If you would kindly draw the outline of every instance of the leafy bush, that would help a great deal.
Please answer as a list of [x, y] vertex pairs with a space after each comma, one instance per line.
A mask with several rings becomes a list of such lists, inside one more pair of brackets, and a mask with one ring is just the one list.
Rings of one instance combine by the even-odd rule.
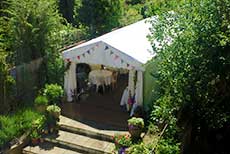
[[43, 95], [47, 97], [50, 103], [53, 104], [57, 103], [61, 97], [62, 97], [64, 92], [62, 88], [62, 87], [57, 84], [46, 84], [45, 87], [43, 94]]
[[48, 100], [46, 96], [37, 96], [34, 102], [36, 106], [37, 105], [48, 105]]
[[170, 140], [161, 139], [159, 142], [156, 150], [156, 154], [179, 154], [179, 145], [174, 142]]
[[0, 148], [13, 139], [18, 137], [27, 131], [33, 129], [33, 121], [42, 117], [43, 117], [42, 115], [30, 109], [23, 109], [19, 111], [14, 115], [4, 116], [0, 116]]
[[130, 126], [134, 126], [142, 129], [143, 127], [144, 129], [144, 122], [143, 118], [139, 118], [133, 117], [132, 118], [128, 120], [128, 125]]
[[20, 130], [20, 126], [19, 128], [16, 118], [14, 117], [0, 116], [0, 124], [1, 128], [0, 129], [1, 129], [0, 134], [0, 147], [1, 147], [5, 144], [10, 141], [14, 138], [19, 136], [21, 134]]
[[143, 143], [140, 144], [136, 144], [132, 146], [128, 149], [128, 154], [150, 154], [150, 149], [147, 147], [148, 146]]

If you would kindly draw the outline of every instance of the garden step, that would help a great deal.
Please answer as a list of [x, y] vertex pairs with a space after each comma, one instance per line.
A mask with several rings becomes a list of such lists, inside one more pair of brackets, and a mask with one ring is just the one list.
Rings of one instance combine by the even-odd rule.
[[64, 147], [67, 149], [69, 149], [75, 151], [79, 151], [83, 153], [98, 154], [110, 154], [113, 152], [114, 148], [114, 144], [110, 142], [106, 141], [104, 141], [89, 137], [77, 134], [72, 133], [65, 131], [60, 130], [58, 134], [58, 137], [54, 139], [50, 138], [45, 138], [45, 141], [48, 142], [52, 143], [58, 146]]
[[112, 130], [98, 129], [90, 126], [86, 124], [84, 124], [80, 122], [69, 118], [64, 116], [60, 116], [60, 123], [59, 121], [60, 129], [62, 130], [77, 134], [87, 136], [93, 138], [102, 140], [112, 142], [113, 136], [118, 133], [121, 134], [128, 134], [128, 131], [122, 131]]
[[45, 143], [42, 143], [36, 146], [28, 146], [23, 149], [22, 153], [25, 154], [83, 154], [81, 153], [67, 149], [60, 147], [54, 145], [54, 144], [47, 142], [43, 142]]
[[93, 131], [84, 129], [79, 127], [75, 127], [62, 124], [60, 126], [60, 130], [66, 131], [69, 132], [76, 134], [82, 135], [97, 139], [110, 142], [113, 142], [113, 136], [112, 134], [108, 134], [98, 131]]

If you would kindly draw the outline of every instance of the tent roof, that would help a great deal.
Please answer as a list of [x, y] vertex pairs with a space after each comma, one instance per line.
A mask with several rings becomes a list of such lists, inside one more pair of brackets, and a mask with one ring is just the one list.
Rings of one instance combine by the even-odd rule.
[[[142, 20], [135, 23], [122, 28], [118, 29], [86, 42], [74, 47], [68, 49], [63, 52], [63, 57], [66, 59], [74, 60], [78, 61], [91, 63], [96, 64], [107, 64], [112, 60], [116, 60], [120, 58], [122, 64], [122, 61], [135, 67], [140, 67], [154, 56], [151, 44], [148, 40], [147, 36], [151, 33], [149, 29], [152, 23], [146, 22], [149, 18], [146, 19]], [[88, 58], [84, 61], [80, 56], [82, 55], [85, 57], [84, 53], [88, 53], [97, 52], [98, 54], [98, 58], [101, 58], [102, 54], [106, 51], [110, 50], [110, 55], [114, 54], [113, 58], [109, 60], [105, 63], [102, 61], [95, 60], [95, 58]], [[121, 66], [116, 63], [117, 67]], [[115, 64], [108, 64], [113, 66]], [[105, 58], [109, 58], [106, 55]], [[103, 53], [100, 51], [103, 50]]]

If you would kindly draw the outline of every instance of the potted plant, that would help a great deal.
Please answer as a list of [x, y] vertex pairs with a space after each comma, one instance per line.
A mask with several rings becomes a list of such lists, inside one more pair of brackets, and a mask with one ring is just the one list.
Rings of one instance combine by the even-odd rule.
[[132, 145], [132, 141], [130, 135], [126, 134], [115, 134], [113, 138], [115, 146], [115, 148], [118, 152], [118, 154], [124, 154], [126, 149]]
[[34, 100], [36, 110], [40, 112], [45, 112], [46, 108], [48, 104], [48, 100], [46, 96], [42, 96], [40, 95], [36, 97], [35, 102]]
[[62, 95], [63, 97], [64, 92], [61, 86], [57, 84], [47, 84], [46, 83], [45, 88], [43, 92], [43, 95], [46, 96], [51, 104], [58, 104], [61, 100]]
[[132, 117], [132, 118], [128, 120], [128, 124], [129, 132], [130, 133], [132, 138], [136, 139], [140, 138], [140, 136], [143, 130], [144, 126], [144, 122], [143, 118]]
[[48, 114], [52, 116], [57, 119], [59, 119], [59, 117], [61, 113], [61, 108], [56, 105], [49, 105], [46, 110], [47, 110]]
[[33, 145], [37, 145], [39, 143], [41, 135], [40, 135], [36, 129], [32, 131], [30, 135], [31, 141], [31, 142]]

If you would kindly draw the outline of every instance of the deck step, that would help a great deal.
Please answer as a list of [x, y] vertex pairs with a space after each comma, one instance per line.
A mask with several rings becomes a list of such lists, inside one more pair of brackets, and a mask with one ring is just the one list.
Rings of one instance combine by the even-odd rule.
[[69, 132], [76, 134], [87, 136], [92, 138], [97, 139], [104, 141], [113, 142], [113, 136], [112, 134], [108, 134], [107, 132], [107, 134], [99, 131], [86, 130], [86, 129], [78, 127], [75, 126], [75, 127], [67, 125], [61, 124], [60, 126], [60, 130], [61, 130]]
[[128, 134], [128, 132], [127, 130], [119, 131], [121, 130], [107, 129], [108, 130], [102, 129], [98, 129], [89, 125], [83, 123], [69, 118], [64, 116], [60, 116], [60, 123], [59, 121], [60, 128], [61, 130], [66, 131], [73, 133], [82, 135], [97, 139], [105, 141], [113, 142], [113, 136], [118, 133], [119, 134]]
[[110, 154], [113, 152], [114, 148], [114, 144], [110, 142], [100, 140], [85, 136], [77, 134], [72, 133], [65, 131], [60, 130], [57, 138], [51, 139], [53, 138], [45, 138], [46, 143], [47, 142], [52, 143], [58, 146], [63, 147], [67, 149], [84, 153], [97, 154]]
[[82, 153], [75, 151], [74, 151], [60, 147], [56, 146], [56, 145], [49, 142], [45, 142], [43, 143], [42, 143], [36, 146], [27, 146], [27, 147], [23, 149], [22, 154], [82, 154]]

